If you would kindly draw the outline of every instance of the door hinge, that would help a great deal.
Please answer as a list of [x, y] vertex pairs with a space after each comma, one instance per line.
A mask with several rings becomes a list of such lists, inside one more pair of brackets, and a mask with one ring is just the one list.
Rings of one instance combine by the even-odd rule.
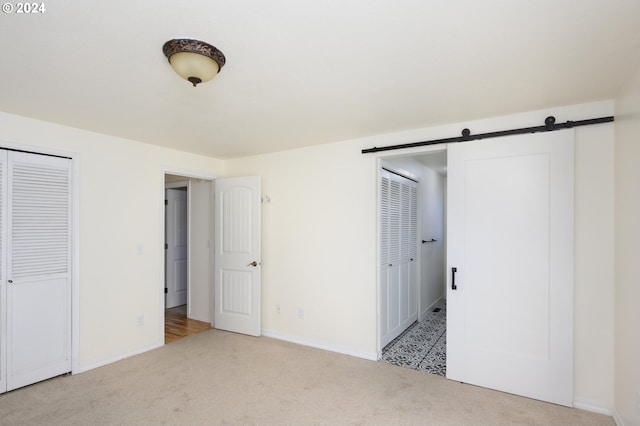
[[164, 246], [165, 250], [168, 249], [168, 243], [165, 243]]
[[164, 202], [165, 205], [168, 205], [168, 200], [165, 199]]
[[168, 289], [166, 286], [165, 288], [164, 291], [165, 289], [164, 293], [167, 294], [168, 294]]

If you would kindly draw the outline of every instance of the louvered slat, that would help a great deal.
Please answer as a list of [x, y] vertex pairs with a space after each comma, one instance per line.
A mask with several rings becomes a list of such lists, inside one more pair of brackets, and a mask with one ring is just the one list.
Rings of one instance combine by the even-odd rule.
[[69, 215], [69, 174], [67, 166], [60, 166], [24, 163], [15, 161], [13, 165], [12, 184], [12, 219], [10, 224], [12, 231], [12, 278], [68, 273], [69, 261], [70, 226]]
[[390, 229], [389, 230], [389, 263], [396, 264], [400, 262], [401, 254], [401, 192], [400, 183], [392, 178], [390, 185], [389, 216]]
[[403, 182], [401, 185], [401, 258], [403, 262], [408, 260], [410, 252], [409, 246], [410, 230], [410, 196], [409, 198], [410, 188], [408, 184]]
[[381, 199], [380, 204], [380, 239], [381, 237], [380, 246], [380, 261], [382, 267], [388, 267], [389, 261], [389, 183], [389, 178], [382, 175], [381, 180], [380, 195]]
[[409, 252], [410, 258], [416, 258], [417, 254], [417, 188], [415, 184], [410, 187], [410, 206], [409, 239]]

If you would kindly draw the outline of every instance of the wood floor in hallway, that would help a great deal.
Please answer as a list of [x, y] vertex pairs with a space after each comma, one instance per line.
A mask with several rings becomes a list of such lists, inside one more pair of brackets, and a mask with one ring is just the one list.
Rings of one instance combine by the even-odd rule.
[[212, 324], [187, 318], [186, 309], [186, 305], [176, 307], [165, 310], [165, 344], [168, 344], [174, 341], [190, 335], [196, 334], [210, 329]]

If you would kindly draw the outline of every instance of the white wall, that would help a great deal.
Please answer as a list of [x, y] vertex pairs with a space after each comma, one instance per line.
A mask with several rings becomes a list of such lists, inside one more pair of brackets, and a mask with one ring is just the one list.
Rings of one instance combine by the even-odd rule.
[[[79, 230], [79, 291], [75, 295], [79, 301], [78, 330], [74, 333], [77, 355], [74, 371], [81, 371], [162, 344], [164, 339], [162, 319], [163, 293], [163, 248], [164, 170], [169, 169], [209, 174], [223, 173], [222, 161], [141, 143], [98, 134], [0, 112], [0, 140], [6, 145], [18, 145], [24, 148], [55, 150], [70, 153], [78, 158]], [[139, 316], [144, 316], [144, 325], [138, 326]], [[144, 252], [138, 256], [137, 251], [139, 244]]]
[[445, 252], [446, 248], [445, 241], [445, 203], [446, 179], [429, 168], [425, 168], [423, 178], [420, 183], [422, 197], [421, 208], [421, 220], [422, 224], [421, 239], [428, 241], [432, 239], [437, 241], [421, 244], [422, 287], [425, 291], [421, 293], [421, 306], [423, 316], [431, 306], [441, 298], [445, 296]]
[[212, 322], [212, 278], [213, 270], [212, 231], [213, 209], [212, 198], [213, 190], [211, 181], [196, 179], [190, 179], [189, 207], [190, 211], [189, 246], [189, 270], [188, 317], [193, 319], [210, 323]]
[[[371, 358], [376, 358], [376, 159], [360, 155], [358, 144], [336, 143], [229, 161], [227, 167], [236, 175], [262, 175], [262, 193], [270, 197], [271, 202], [262, 204], [262, 326], [265, 334]], [[304, 319], [298, 319], [298, 308], [304, 311]]]
[[625, 85], [616, 99], [615, 182], [615, 211], [616, 229], [615, 240], [616, 262], [616, 282], [615, 309], [616, 313], [615, 354], [616, 367], [615, 376], [615, 405], [620, 419], [627, 425], [640, 425], [640, 310], [638, 306], [640, 302], [640, 167], [640, 68]]
[[[375, 356], [376, 350], [376, 158], [386, 154], [360, 154], [362, 148], [448, 137], [458, 134], [464, 126], [477, 133], [543, 124], [546, 115], [555, 115], [558, 122], [613, 115], [613, 103], [609, 101], [558, 108], [391, 134], [227, 161], [227, 168], [235, 175], [260, 175], [263, 179], [263, 192], [275, 201], [263, 206], [263, 326], [267, 334], [367, 357]], [[613, 285], [614, 275], [612, 258], [613, 214], [612, 179], [613, 124], [576, 128], [576, 173], [575, 336], [575, 399], [581, 407], [611, 412], [613, 398]], [[304, 308], [305, 316], [301, 321], [296, 315], [298, 307]], [[409, 149], [406, 153], [421, 153], [422, 149]], [[598, 242], [594, 244], [594, 229], [598, 232]], [[281, 314], [276, 314], [276, 305], [281, 305]]]
[[576, 407], [599, 410], [610, 415], [613, 407], [614, 329], [614, 260], [613, 147], [614, 132], [612, 124], [575, 128], [575, 159], [574, 228], [575, 232], [574, 303], [575, 332], [574, 382]]

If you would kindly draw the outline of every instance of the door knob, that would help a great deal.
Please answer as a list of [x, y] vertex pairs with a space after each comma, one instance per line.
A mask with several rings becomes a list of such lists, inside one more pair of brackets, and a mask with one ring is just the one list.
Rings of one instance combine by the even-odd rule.
[[259, 264], [255, 261], [254, 261], [250, 263], [246, 266], [251, 266], [255, 267]]

